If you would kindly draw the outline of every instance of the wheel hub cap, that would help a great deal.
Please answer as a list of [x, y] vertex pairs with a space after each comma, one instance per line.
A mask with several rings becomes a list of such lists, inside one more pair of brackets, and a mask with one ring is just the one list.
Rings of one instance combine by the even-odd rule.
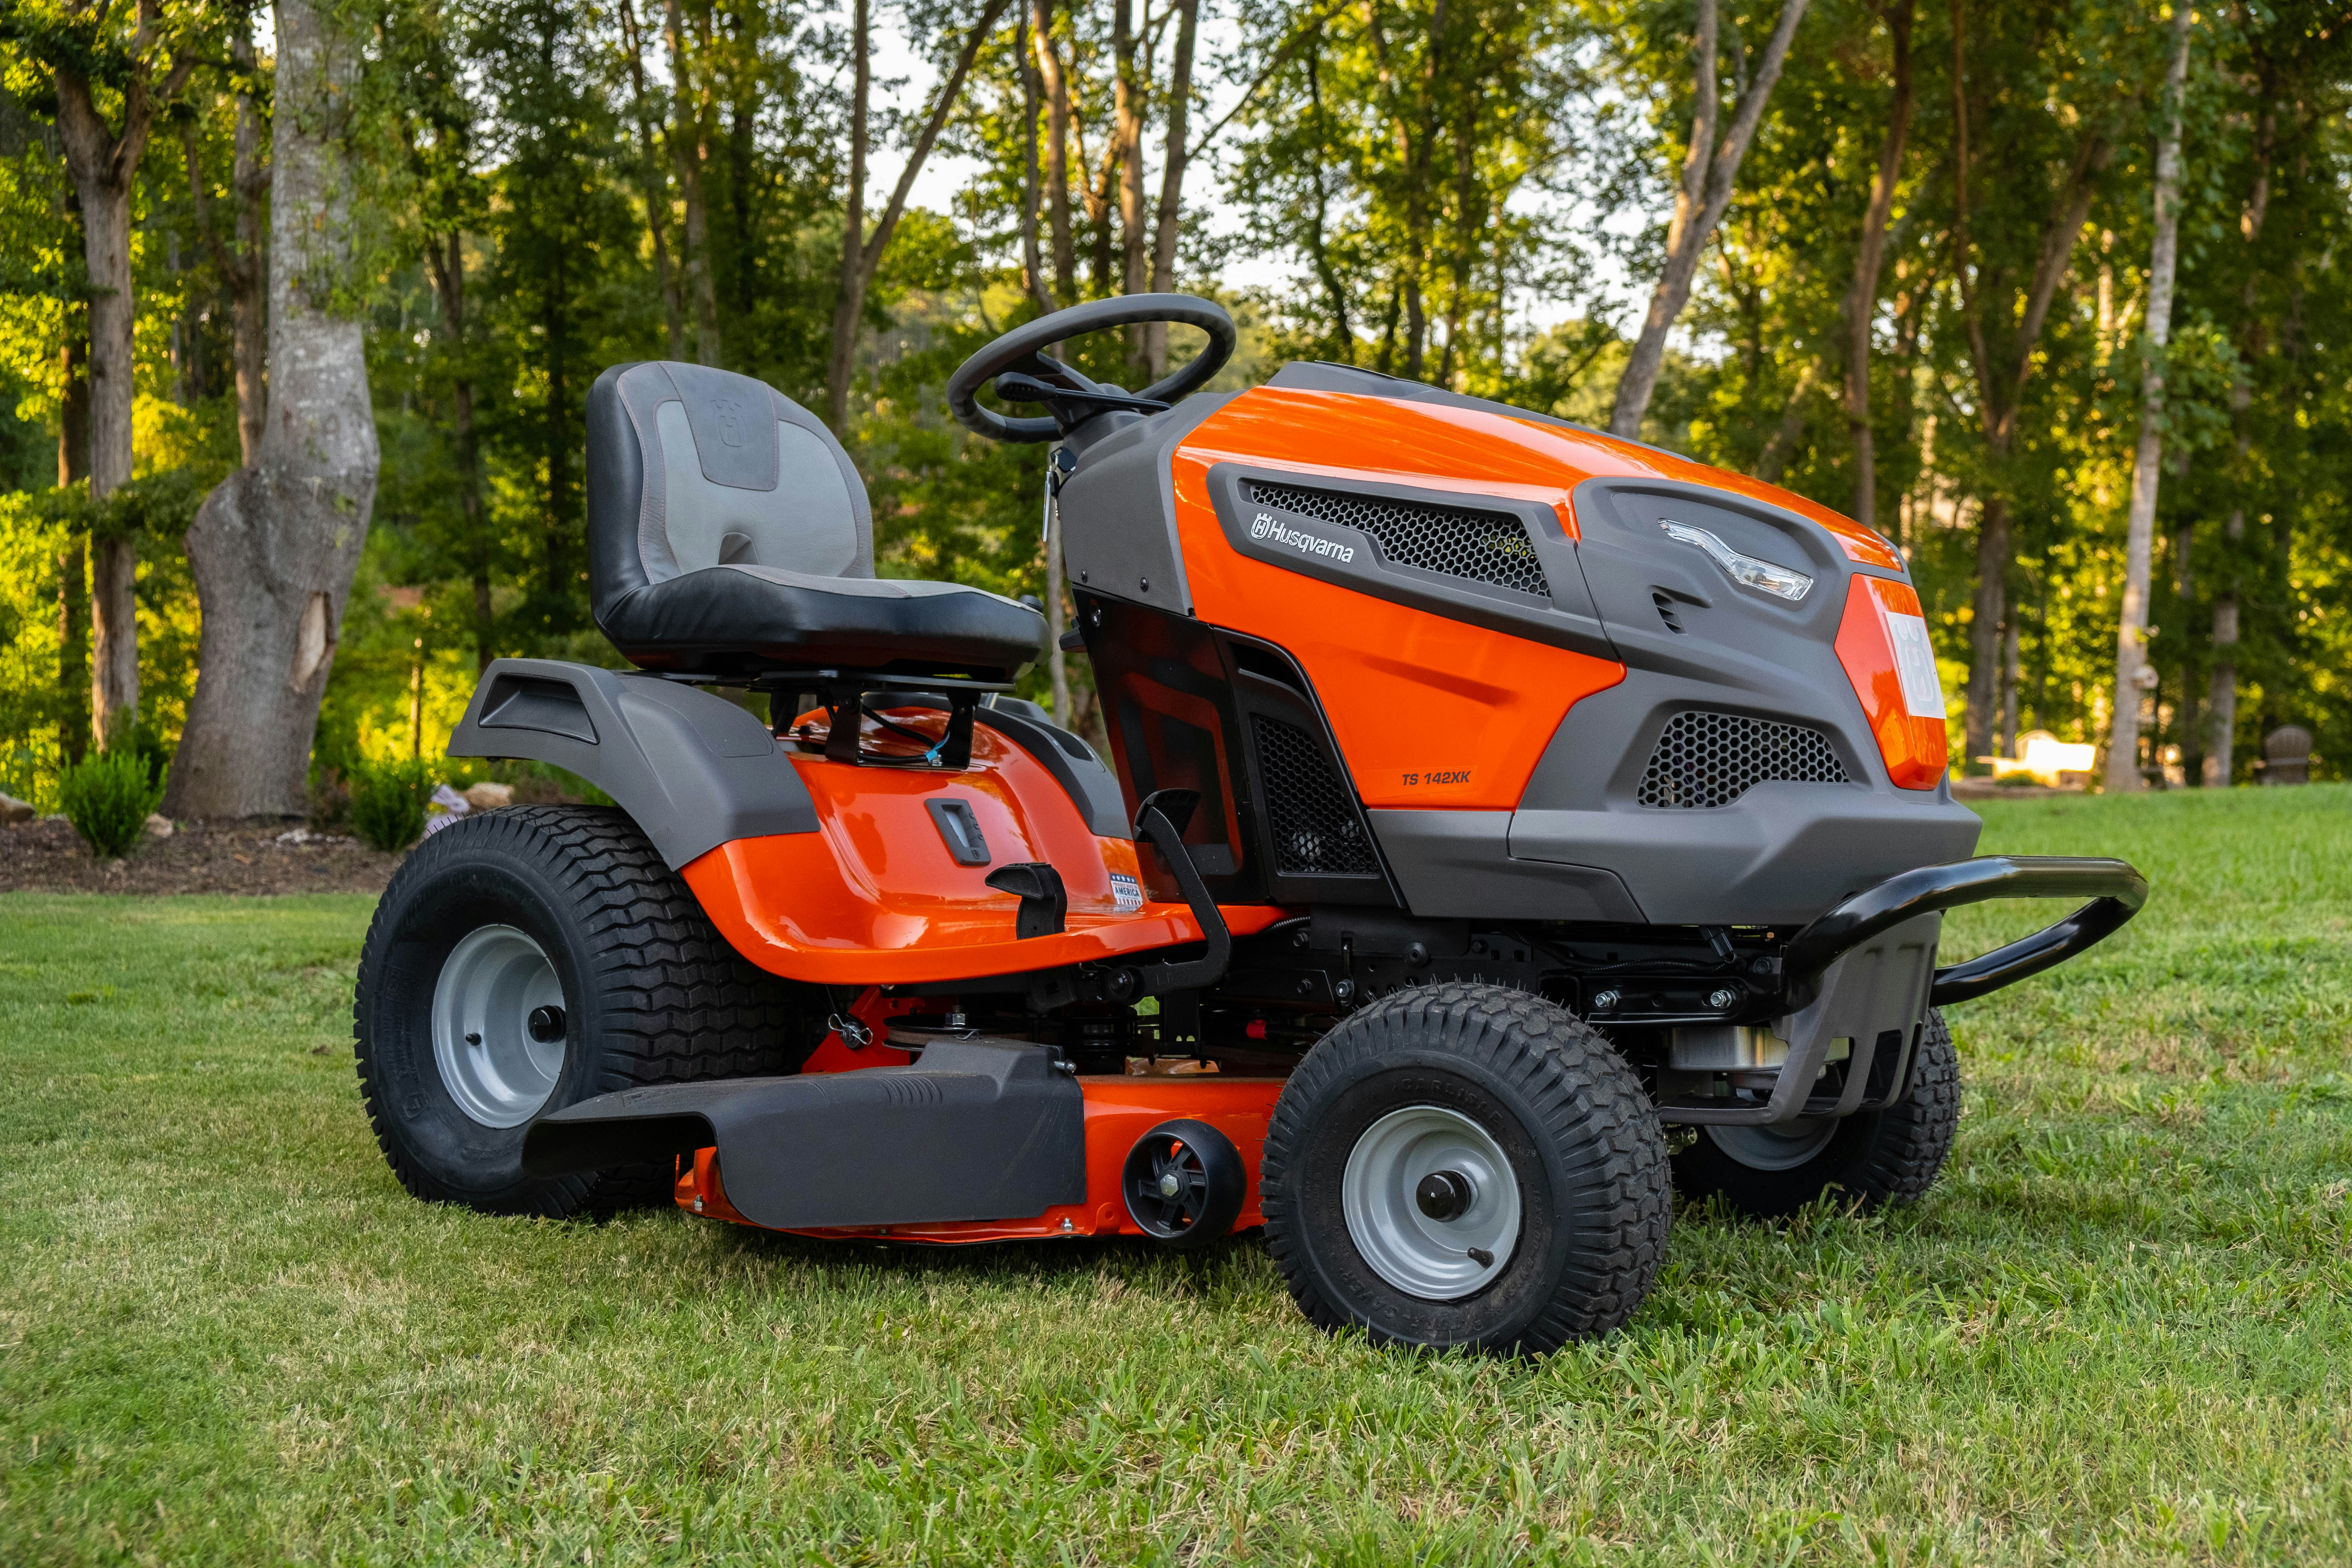
[[468, 1118], [488, 1128], [510, 1128], [527, 1121], [544, 1106], [553, 1091], [564, 1062], [568, 1026], [561, 984], [547, 955], [531, 937], [511, 925], [485, 925], [467, 934], [444, 960], [431, 1005], [435, 1060], [452, 1100]]
[[1448, 1108], [1423, 1105], [1391, 1111], [1369, 1126], [1350, 1152], [1341, 1182], [1342, 1211], [1349, 1235], [1366, 1263], [1385, 1281], [1405, 1294], [1430, 1300], [1457, 1300], [1486, 1287], [1507, 1268], [1516, 1248], [1521, 1220], [1520, 1191], [1499, 1143], [1476, 1121]]

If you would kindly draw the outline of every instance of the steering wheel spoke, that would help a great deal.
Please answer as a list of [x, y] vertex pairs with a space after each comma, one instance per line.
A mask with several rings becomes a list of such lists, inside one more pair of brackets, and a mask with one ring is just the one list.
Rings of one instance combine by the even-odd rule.
[[[1050, 313], [998, 338], [967, 360], [949, 381], [948, 398], [950, 413], [968, 428], [991, 438], [1016, 442], [1054, 441], [1105, 412], [1157, 413], [1206, 384], [1231, 357], [1238, 340], [1230, 316], [1213, 301], [1175, 293], [1115, 297]], [[1097, 384], [1045, 353], [1050, 346], [1098, 330], [1160, 322], [1196, 327], [1210, 340], [1194, 359], [1157, 384], [1134, 393]], [[1013, 416], [978, 405], [978, 390], [991, 383], [1006, 401], [1043, 404], [1050, 412], [1045, 416]]]

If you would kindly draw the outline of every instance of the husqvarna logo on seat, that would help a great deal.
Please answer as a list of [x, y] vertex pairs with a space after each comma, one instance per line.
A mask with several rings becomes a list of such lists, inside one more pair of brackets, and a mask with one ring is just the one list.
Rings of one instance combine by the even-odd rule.
[[711, 412], [720, 437], [725, 445], [731, 447], [740, 447], [743, 445], [746, 432], [745, 409], [740, 403], [727, 399], [715, 399], [711, 405]]
[[1331, 558], [1343, 563], [1352, 563], [1354, 547], [1287, 527], [1265, 511], [1259, 511], [1252, 521], [1249, 531], [1251, 538], [1295, 549], [1305, 554]]

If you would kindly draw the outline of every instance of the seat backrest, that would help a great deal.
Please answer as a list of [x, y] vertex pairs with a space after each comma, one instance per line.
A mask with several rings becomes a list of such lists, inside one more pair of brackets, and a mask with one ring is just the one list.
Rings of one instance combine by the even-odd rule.
[[590, 391], [586, 423], [588, 525], [593, 599], [598, 608], [635, 588], [719, 565], [762, 566], [822, 575], [870, 578], [874, 574], [870, 512], [863, 485], [842, 446], [815, 416], [756, 378], [702, 366], [669, 362], [639, 362], [607, 369]]

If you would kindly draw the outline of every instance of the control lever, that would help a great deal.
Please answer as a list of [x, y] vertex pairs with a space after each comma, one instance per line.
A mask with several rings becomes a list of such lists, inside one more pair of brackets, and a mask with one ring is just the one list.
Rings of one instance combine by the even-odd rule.
[[1135, 826], [1137, 838], [1152, 843], [1168, 865], [1206, 940], [1207, 952], [1201, 960], [1163, 964], [1152, 977], [1150, 991], [1155, 994], [1205, 986], [1221, 979], [1231, 963], [1232, 946], [1231, 933], [1181, 838], [1201, 800], [1199, 791], [1170, 789], [1154, 792], [1140, 803]]
[[1048, 862], [1008, 864], [989, 874], [983, 880], [991, 889], [1016, 895], [1021, 900], [1016, 921], [1016, 940], [1059, 934], [1066, 929], [1067, 892], [1059, 872]]

